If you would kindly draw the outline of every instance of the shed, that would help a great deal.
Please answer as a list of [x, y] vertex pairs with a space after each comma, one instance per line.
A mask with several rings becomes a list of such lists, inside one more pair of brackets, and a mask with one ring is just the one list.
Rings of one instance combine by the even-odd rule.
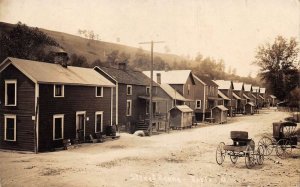
[[253, 115], [254, 113], [254, 107], [255, 107], [254, 103], [250, 102], [248, 102], [245, 106], [245, 113], [246, 115], [249, 114]]
[[215, 123], [225, 123], [227, 122], [228, 110], [225, 106], [221, 105], [219, 105], [212, 108], [212, 118], [214, 118]]
[[170, 127], [175, 128], [183, 128], [192, 126], [193, 112], [193, 111], [189, 106], [185, 105], [178, 105], [174, 107], [170, 110]]

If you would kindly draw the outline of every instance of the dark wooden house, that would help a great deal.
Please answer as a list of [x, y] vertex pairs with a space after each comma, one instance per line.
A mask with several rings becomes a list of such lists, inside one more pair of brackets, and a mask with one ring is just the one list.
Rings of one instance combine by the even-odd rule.
[[218, 99], [219, 101], [218, 94], [218, 85], [214, 82], [208, 77], [204, 76], [195, 76], [194, 74], [195, 86], [195, 96], [196, 94], [197, 98], [195, 101], [195, 115], [196, 121], [203, 121], [207, 118], [211, 118], [211, 109], [216, 106], [218, 105]]
[[[219, 98], [223, 99], [223, 104], [229, 111], [229, 116], [231, 116], [232, 117], [235, 113], [236, 111], [237, 101], [233, 96], [233, 91], [234, 87], [232, 81], [220, 80], [214, 80], [214, 81], [219, 87], [218, 86], [219, 94], [218, 92]], [[223, 105], [220, 103], [219, 103], [219, 104]], [[225, 95], [226, 97], [223, 96]]]
[[[195, 108], [195, 100], [199, 97], [200, 99], [200, 96], [196, 96], [195, 93], [195, 81], [193, 76], [191, 70], [171, 70], [169, 71], [153, 71], [153, 80], [155, 81], [160, 80], [158, 81], [162, 84], [168, 84], [184, 97], [186, 99], [185, 104], [187, 105], [194, 110]], [[150, 77], [150, 71], [144, 71], [143, 73], [149, 77]]]
[[84, 141], [87, 135], [103, 131], [105, 127], [112, 125], [112, 108], [113, 102], [112, 97], [114, 85], [108, 80], [92, 69], [68, 66], [66, 64], [53, 64], [14, 58], [7, 58], [0, 66], [1, 77], [0, 82], [1, 97], [0, 114], [0, 148], [5, 149], [9, 149], [35, 151], [45, 151], [52, 150], [57, 147], [61, 147], [64, 139], [75, 139]]
[[[94, 69], [99, 73], [109, 79], [112, 83], [116, 85], [116, 89], [114, 97], [114, 101], [115, 105], [113, 110], [115, 111], [116, 115], [114, 118], [114, 123], [118, 125], [121, 131], [129, 132], [132, 133], [136, 130], [148, 130], [149, 124], [149, 119], [150, 113], [149, 109], [150, 91], [150, 79], [144, 74], [142, 72], [131, 69], [124, 64], [119, 64], [119, 67], [95, 67]], [[168, 113], [165, 99], [157, 95], [159, 89], [160, 89], [159, 85], [154, 82], [152, 91], [153, 97], [152, 103], [153, 107], [152, 116], [153, 114], [153, 122], [152, 126], [154, 130], [162, 123], [167, 123], [167, 113]]]
[[234, 87], [233, 92], [233, 97], [237, 100], [236, 107], [237, 108], [236, 113], [241, 114], [243, 114], [245, 110], [245, 104], [247, 103], [247, 99], [244, 96], [244, 83], [237, 82], [233, 82]]

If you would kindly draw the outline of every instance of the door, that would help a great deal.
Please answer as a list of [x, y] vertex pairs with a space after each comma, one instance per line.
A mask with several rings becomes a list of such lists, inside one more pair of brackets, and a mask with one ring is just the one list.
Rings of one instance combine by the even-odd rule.
[[80, 141], [84, 141], [85, 135], [85, 117], [86, 119], [85, 115], [86, 115], [85, 111], [83, 112], [76, 112], [76, 138]]

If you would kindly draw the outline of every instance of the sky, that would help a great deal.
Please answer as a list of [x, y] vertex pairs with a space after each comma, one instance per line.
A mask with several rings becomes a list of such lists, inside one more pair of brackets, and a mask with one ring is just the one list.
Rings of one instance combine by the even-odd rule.
[[300, 0], [184, 0], [84, 0], [0, 0], [0, 22], [16, 23], [20, 21], [28, 25], [78, 35], [78, 29], [92, 30], [104, 41], [118, 43], [142, 48], [148, 50], [150, 46], [138, 44], [145, 41], [162, 41], [166, 42], [154, 46], [155, 52], [165, 52], [166, 46], [170, 49], [170, 53], [194, 58], [198, 54], [224, 60], [226, 67], [236, 68], [238, 75], [246, 76], [250, 73], [254, 76], [258, 71], [258, 67], [252, 64], [255, 58], [256, 51], [258, 46], [267, 42], [273, 42], [276, 36], [281, 35], [287, 38], [294, 37], [300, 42]]

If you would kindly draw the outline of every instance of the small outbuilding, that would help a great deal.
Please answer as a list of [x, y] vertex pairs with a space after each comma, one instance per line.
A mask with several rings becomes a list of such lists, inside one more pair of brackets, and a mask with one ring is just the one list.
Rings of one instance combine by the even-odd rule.
[[248, 115], [253, 115], [254, 113], [254, 108], [255, 106], [253, 102], [248, 102], [245, 106], [245, 114]]
[[183, 129], [181, 128], [191, 127], [193, 123], [193, 111], [189, 106], [185, 105], [178, 105], [174, 107], [170, 110], [170, 127], [173, 128], [178, 129], [176, 128]]
[[219, 105], [212, 108], [212, 118], [213, 118], [215, 123], [225, 123], [227, 122], [228, 110], [224, 105]]

